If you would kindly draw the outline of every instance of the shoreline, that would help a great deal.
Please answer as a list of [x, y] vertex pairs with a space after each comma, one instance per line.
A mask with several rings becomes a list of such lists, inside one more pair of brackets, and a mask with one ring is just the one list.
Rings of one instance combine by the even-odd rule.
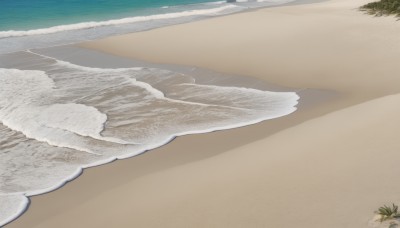
[[[305, 4], [309, 4], [317, 2], [322, 2], [327, 0], [290, 0], [291, 2], [268, 5], [262, 6], [258, 6], [254, 8], [251, 6], [238, 11], [233, 11], [220, 14], [205, 14], [198, 17], [200, 18], [185, 19], [179, 22], [170, 22], [162, 24], [156, 24], [144, 29], [142, 28], [132, 28], [130, 32], [114, 32], [107, 35], [93, 38], [91, 34], [87, 35], [92, 38], [82, 39], [78, 39], [74, 38], [69, 41], [55, 41], [56, 43], [52, 45], [35, 44], [32, 48], [33, 49], [47, 48], [56, 47], [67, 45], [74, 45], [83, 42], [92, 41], [107, 37], [132, 33], [150, 31], [155, 29], [194, 22], [204, 20], [221, 17], [247, 12], [251, 12], [258, 9], [291, 5]], [[0, 33], [18, 33], [20, 32], [28, 34], [32, 32], [34, 33], [43, 30], [43, 31], [59, 27], [69, 27], [75, 25], [89, 23], [104, 23], [114, 21], [129, 19], [140, 18], [141, 16], [136, 17], [131, 17], [108, 20], [109, 21], [84, 22], [80, 22], [76, 24], [63, 24], [56, 26], [26, 30], [16, 30], [0, 31]], [[87, 28], [85, 29], [75, 29], [71, 30], [59, 31], [60, 32], [74, 32], [78, 33], [81, 31], [85, 31], [91, 28]], [[9, 37], [5, 36], [6, 39], [11, 38], [20, 38], [29, 37], [26, 35], [16, 35]], [[16, 50], [0, 53], [3, 54], [9, 54], [21, 51], [24, 51], [24, 49], [20, 49]], [[43, 34], [39, 33], [38, 32], [37, 36], [43, 35], [47, 35], [58, 34], [52, 32]], [[150, 16], [155, 16], [159, 15], [170, 14], [167, 12], [162, 14], [147, 15]], [[107, 25], [103, 25], [96, 28], [102, 29], [108, 26]], [[189, 4], [185, 6], [204, 4], [208, 4], [207, 3]], [[186, 5], [179, 5], [175, 7], [182, 7]], [[243, 7], [240, 2], [238, 7]], [[29, 42], [29, 40], [25, 40], [24, 42]], [[12, 41], [9, 43], [12, 44]]]
[[[65, 61], [68, 63], [77, 64], [85, 67], [88, 66], [95, 68], [108, 68], [112, 69], [121, 68], [126, 68], [145, 67], [169, 70], [190, 75], [196, 78], [196, 82], [203, 82], [200, 84], [208, 85], [231, 86], [245, 86], [242, 88], [252, 88], [269, 91], [280, 92], [289, 92], [294, 89], [267, 84], [261, 81], [242, 76], [218, 74], [210, 71], [203, 72], [203, 70], [172, 65], [164, 65], [154, 64], [138, 61], [131, 61], [131, 60], [103, 54], [81, 48], [76, 48], [72, 46], [61, 46], [57, 47], [13, 53], [11, 56], [6, 54], [1, 55], [0, 60], [6, 60], [0, 67], [8, 68], [10, 63], [17, 68], [24, 67], [25, 61], [22, 57], [26, 54], [38, 56], [58, 61], [58, 60]], [[138, 153], [118, 158], [112, 158], [96, 162], [92, 164], [86, 165], [75, 171], [75, 173], [53, 186], [43, 190], [26, 192], [27, 201], [24, 208], [21, 213], [12, 218], [2, 226], [7, 226], [22, 216], [28, 210], [31, 203], [30, 199], [36, 197], [46, 195], [62, 188], [66, 185], [80, 177], [86, 169], [100, 167], [118, 161], [132, 158], [157, 149], [170, 143], [179, 137], [197, 135], [242, 128], [270, 120], [280, 118], [283, 116], [259, 119], [249, 122], [243, 122], [238, 124], [209, 129], [204, 131], [193, 131], [171, 136], [168, 140], [150, 149]], [[308, 99], [302, 98], [301, 103], [296, 104], [296, 108], [304, 109], [304, 106], [313, 106], [322, 101], [316, 99], [312, 99], [312, 95], [319, 94], [322, 98], [322, 100], [331, 99], [335, 94], [326, 91], [310, 90], [297, 90], [296, 93], [309, 97]], [[102, 64], [107, 62], [107, 67]]]
[[[191, 191], [185, 191], [185, 196], [190, 195], [187, 202], [196, 202], [193, 207], [183, 206], [178, 211], [165, 213], [172, 215], [178, 215], [186, 210], [197, 210], [196, 205], [203, 205], [201, 200], [205, 200], [214, 199], [207, 190], [202, 188], [204, 183], [213, 183], [219, 187], [212, 192], [217, 195], [229, 189], [224, 188], [224, 183], [237, 188], [240, 193], [241, 187], [226, 181], [222, 178], [215, 179], [212, 177], [206, 178], [198, 173], [199, 169], [205, 171], [205, 168], [210, 167], [220, 176], [234, 178], [215, 167], [220, 166], [231, 170], [231, 163], [221, 163], [220, 161], [225, 159], [229, 161], [234, 161], [234, 164], [241, 164], [234, 160], [238, 158], [248, 161], [248, 164], [240, 168], [243, 173], [238, 172], [234, 174], [239, 175], [241, 182], [253, 177], [244, 175], [250, 173], [256, 175], [258, 179], [266, 181], [268, 177], [273, 179], [271, 175], [262, 176], [261, 167], [257, 162], [258, 158], [272, 166], [268, 158], [272, 160], [276, 159], [284, 164], [288, 162], [295, 167], [290, 158], [283, 157], [275, 152], [271, 152], [272, 156], [267, 158], [259, 152], [264, 148], [274, 148], [278, 151], [283, 150], [296, 157], [294, 151], [307, 155], [306, 150], [297, 150], [285, 145], [277, 146], [277, 138], [281, 140], [287, 138], [295, 140], [296, 136], [300, 138], [316, 136], [320, 137], [325, 141], [324, 134], [328, 135], [332, 140], [338, 143], [345, 139], [339, 134], [333, 134], [320, 126], [328, 126], [335, 129], [346, 120], [354, 120], [349, 118], [356, 118], [357, 114], [363, 114], [357, 110], [369, 111], [377, 115], [368, 116], [363, 123], [368, 127], [371, 119], [376, 123], [376, 116], [382, 116], [382, 113], [375, 107], [383, 107], [383, 110], [391, 110], [390, 105], [398, 101], [398, 96], [389, 96], [387, 95], [400, 93], [400, 89], [392, 80], [399, 81], [390, 74], [396, 72], [398, 66], [394, 65], [395, 59], [400, 56], [395, 52], [385, 53], [378, 52], [378, 57], [384, 56], [384, 59], [390, 61], [386, 65], [370, 66], [368, 70], [356, 68], [371, 60], [366, 57], [372, 57], [369, 55], [382, 48], [379, 45], [371, 47], [371, 50], [357, 49], [358, 53], [353, 50], [344, 52], [350, 55], [353, 62], [356, 66], [346, 65], [344, 60], [339, 60], [338, 57], [342, 57], [344, 49], [340, 46], [345, 40], [329, 38], [337, 48], [329, 47], [326, 49], [338, 51], [332, 53], [333, 57], [345, 66], [342, 70], [348, 73], [353, 73], [354, 78], [346, 78], [337, 71], [337, 68], [332, 69], [333, 72], [327, 72], [322, 66], [331, 60], [330, 55], [324, 55], [323, 60], [317, 61], [313, 55], [312, 51], [305, 56], [311, 60], [318, 66], [316, 71], [312, 71], [309, 64], [303, 61], [301, 64], [296, 63], [296, 56], [290, 58], [289, 62], [294, 66], [294, 70], [285, 69], [283, 63], [283, 56], [288, 53], [292, 55], [298, 53], [304, 53], [304, 48], [300, 48], [293, 50], [294, 39], [289, 39], [289, 47], [285, 47], [285, 53], [278, 55], [278, 59], [274, 61], [271, 56], [263, 55], [258, 52], [250, 53], [255, 48], [248, 44], [240, 49], [251, 60], [256, 61], [262, 57], [268, 57], [267, 59], [278, 65], [274, 67], [260, 67], [259, 63], [252, 65], [234, 58], [232, 58], [231, 48], [237, 43], [243, 43], [243, 39], [250, 34], [260, 34], [256, 31], [252, 31], [246, 30], [246, 36], [233, 37], [234, 42], [229, 44], [225, 47], [219, 49], [226, 59], [214, 55], [209, 62], [203, 57], [209, 57], [206, 53], [219, 48], [214, 43], [218, 43], [213, 39], [207, 40], [199, 47], [196, 46], [196, 39], [192, 44], [184, 43], [175, 54], [166, 44], [180, 43], [176, 38], [188, 33], [192, 26], [194, 30], [200, 29], [203, 34], [211, 34], [203, 31], [212, 31], [222, 25], [227, 26], [237, 25], [237, 21], [250, 17], [246, 20], [252, 20], [250, 16], [257, 17], [261, 17], [268, 20], [271, 17], [282, 19], [289, 14], [300, 14], [296, 17], [309, 19], [318, 16], [312, 15], [307, 15], [310, 11], [319, 13], [324, 12], [330, 7], [335, 6], [340, 16], [351, 17], [358, 19], [357, 23], [372, 23], [372, 29], [379, 30], [378, 26], [385, 26], [384, 34], [380, 34], [375, 37], [380, 39], [386, 35], [393, 39], [389, 41], [395, 43], [395, 34], [389, 33], [389, 24], [390, 18], [380, 18], [371, 20], [367, 19], [362, 19], [356, 15], [351, 15], [343, 9], [347, 9], [351, 3], [344, 4], [342, 0], [334, 0], [322, 3], [322, 7], [320, 8], [314, 4], [306, 6], [286, 6], [282, 7], [266, 8], [246, 13], [242, 12], [238, 14], [198, 21], [187, 24], [182, 24], [144, 32], [113, 37], [84, 44], [85, 49], [89, 47], [110, 54], [157, 63], [192, 65], [230, 74], [239, 74], [252, 76], [266, 81], [270, 81], [274, 84], [298, 88], [316, 88], [336, 91], [341, 95], [334, 100], [314, 107], [308, 107], [299, 112], [291, 115], [242, 128], [197, 135], [192, 135], [180, 137], [174, 141], [160, 148], [153, 150], [149, 153], [145, 153], [133, 159], [127, 159], [91, 169], [85, 170], [81, 177], [63, 187], [57, 191], [41, 196], [36, 196], [32, 198], [32, 208], [24, 215], [19, 219], [5, 227], [24, 227], [28, 224], [32, 227], [53, 227], [61, 221], [67, 222], [59, 227], [66, 227], [70, 224], [78, 221], [79, 219], [66, 221], [65, 219], [71, 215], [78, 216], [87, 227], [105, 227], [111, 225], [108, 219], [105, 225], [95, 221], [89, 221], [95, 215], [86, 209], [90, 208], [103, 215], [109, 211], [95, 208], [103, 201], [111, 203], [113, 201], [118, 202], [124, 205], [120, 200], [123, 196], [118, 197], [118, 193], [112, 198], [112, 194], [133, 190], [138, 184], [144, 192], [148, 191], [152, 193], [157, 185], [158, 189], [164, 185], [169, 185], [159, 177], [168, 177], [173, 179], [175, 183], [188, 187]], [[158, 200], [167, 200], [159, 206], [156, 201], [152, 203], [153, 208], [146, 208], [147, 213], [143, 212], [144, 219], [140, 221], [136, 224], [150, 224], [150, 227], [160, 227], [161, 223], [156, 223], [149, 220], [152, 211], [158, 211], [158, 205], [160, 209], [164, 208], [169, 197], [162, 194]], [[201, 228], [200, 218], [206, 218], [207, 213], [201, 209], [201, 217], [187, 215], [188, 219], [183, 224], [180, 220], [169, 219], [164, 216], [160, 216], [163, 220], [168, 222], [166, 227], [182, 227], [190, 221], [195, 222]], [[252, 224], [256, 227], [264, 227], [261, 225], [281, 224], [277, 227], [286, 227], [282, 224], [289, 225], [283, 221], [275, 220], [268, 216], [267, 218], [274, 221], [264, 220], [255, 222], [256, 218], [250, 216], [250, 214], [245, 214], [241, 218], [252, 218], [253, 223], [244, 223], [247, 224]], [[326, 164], [319, 156], [315, 154], [317, 148], [322, 150], [326, 145], [311, 142], [302, 144], [301, 148], [308, 148], [321, 164]], [[324, 45], [317, 42], [321, 35], [318, 31], [313, 33], [309, 31], [312, 34], [307, 34], [300, 40], [307, 45], [306, 38], [315, 38], [311, 41], [317, 46], [310, 46], [315, 51]], [[365, 140], [370, 136], [368, 130], [364, 135], [359, 129], [360, 125], [350, 124], [357, 135], [351, 135], [355, 139], [348, 143]], [[193, 174], [201, 180], [199, 183], [192, 183], [189, 187], [176, 170], [189, 174]], [[118, 221], [119, 227], [127, 227], [135, 222], [126, 214], [132, 205], [125, 205], [124, 220]], [[359, 222], [363, 221], [368, 216], [372, 218], [373, 209], [364, 207], [361, 211], [366, 212], [367, 209], [372, 213], [368, 215], [362, 214], [357, 214], [357, 223], [351, 223], [357, 227], [361, 227]], [[174, 195], [178, 201], [183, 200], [180, 195], [182, 192], [177, 185], [175, 188], [169, 187], [168, 191]], [[242, 190], [248, 193], [254, 192], [260, 194], [254, 183], [250, 181], [247, 186], [242, 186], [243, 189], [253, 189], [251, 190]], [[376, 128], [383, 136], [396, 131], [392, 128], [379, 126]], [[305, 183], [299, 183], [302, 189], [308, 189], [307, 185], [316, 185], [311, 181], [314, 177], [321, 181], [318, 176], [308, 173], [311, 179]], [[339, 16], [336, 13], [335, 17], [329, 18], [329, 15], [318, 19], [326, 20], [319, 24], [312, 23], [313, 26], [323, 26], [324, 22], [334, 19]], [[209, 225], [222, 224], [223, 220], [218, 217], [212, 217], [211, 223], [204, 223]], [[388, 137], [385, 147], [392, 149], [398, 147]], [[224, 207], [224, 204], [218, 204], [218, 209], [214, 212], [220, 212], [220, 209], [224, 208], [239, 217], [230, 207]], [[334, 27], [335, 31], [347, 32], [352, 30], [344, 30], [343, 21], [336, 22], [343, 26]], [[320, 172], [327, 172], [332, 176], [338, 178], [342, 177], [329, 172], [326, 167], [322, 167], [318, 166]], [[319, 223], [319, 228], [322, 224], [326, 227], [337, 227], [337, 219], [330, 224]], [[103, 184], [100, 179], [105, 176], [112, 177], [118, 180], [110, 180]], [[144, 47], [136, 45], [132, 49], [125, 46], [129, 43], [136, 43], [145, 44]], [[306, 130], [308, 126], [324, 133], [318, 136], [314, 132]], [[270, 207], [263, 207], [257, 204], [258, 211], [267, 211], [271, 213]], [[359, 155], [363, 147], [358, 144], [352, 147]], [[373, 198], [371, 203], [368, 202], [365, 204], [377, 206], [376, 201], [383, 202], [376, 198]], [[366, 47], [366, 44], [375, 44], [370, 40], [364, 40], [360, 47]], [[271, 45], [267, 45], [263, 50], [273, 50], [275, 55], [277, 51]], [[299, 79], [293, 78], [294, 72], [299, 69], [303, 69], [299, 73]], [[151, 193], [140, 196], [149, 199], [156, 196]], [[315, 73], [320, 72], [327, 81], [314, 81], [322, 78]], [[283, 32], [290, 28], [284, 22], [280, 22], [283, 27]], [[294, 187], [289, 183], [283, 182], [287, 185], [282, 185], [282, 189]], [[290, 209], [291, 215], [297, 218], [293, 221], [301, 222], [301, 218], [292, 214], [294, 212]], [[156, 54], [152, 54], [148, 51], [154, 48], [160, 50]], [[250, 149], [252, 156], [239, 153]], [[261, 39], [256, 39], [254, 47], [262, 44]], [[379, 71], [383, 75], [384, 79], [375, 77]], [[301, 22], [307, 27], [310, 23], [308, 19]], [[350, 40], [349, 44], [356, 45], [353, 41], [358, 39], [353, 39], [346, 37]], [[120, 173], [131, 174], [127, 177], [120, 177]], [[362, 53], [364, 50], [364, 59], [355, 59], [354, 56], [363, 57]], [[353, 186], [351, 183], [347, 182], [341, 187]], [[235, 196], [240, 196], [247, 198], [245, 195], [241, 195], [235, 190]], [[371, 25], [364, 24], [363, 29], [371, 28]], [[117, 44], [122, 44], [127, 50], [122, 50]], [[384, 126], [388, 125], [384, 120], [378, 119]], [[362, 81], [364, 75], [371, 82]], [[202, 153], [205, 147], [208, 151], [206, 156]], [[223, 34], [223, 38], [229, 37], [229, 28], [227, 34]], [[344, 77], [335, 80], [335, 78], [329, 78], [329, 76]], [[233, 227], [240, 227], [240, 224], [229, 224]], [[392, 115], [386, 121], [391, 121], [395, 120]], [[84, 215], [76, 215], [80, 212], [85, 212], [88, 217]], [[260, 187], [266, 191], [270, 185]], [[290, 205], [290, 201], [281, 201], [286, 205]], [[315, 218], [321, 222], [328, 222], [321, 218]], [[251, 162], [257, 163], [256, 168], [252, 167]], [[197, 197], [206, 192], [207, 197]], [[353, 156], [349, 155], [352, 162], [356, 161]], [[332, 160], [343, 158], [339, 156], [331, 158]], [[367, 156], [374, 157], [377, 153], [372, 153]], [[304, 162], [305, 158], [298, 158], [300, 162]], [[339, 188], [335, 192], [344, 194]], [[280, 34], [275, 39], [281, 38], [284, 35]], [[347, 148], [345, 146], [333, 144], [335, 146]], [[357, 3], [362, 3], [367, 1], [358, 0]], [[193, 150], [188, 154], [183, 148], [187, 150]], [[156, 182], [149, 184], [156, 179], [161, 183]], [[312, 77], [308, 76], [307, 72], [312, 73]], [[360, 166], [360, 170], [368, 171], [368, 169], [363, 169]], [[308, 202], [306, 198], [304, 202], [315, 203], [314, 201]], [[267, 38], [265, 34], [261, 34], [263, 38]], [[246, 51], [246, 47], [250, 48], [250, 52]], [[392, 152], [390, 156], [398, 156]], [[182, 51], [189, 52], [186, 56]], [[336, 130], [343, 134], [342, 129]], [[275, 166], [275, 170], [271, 168], [271, 171], [278, 171]], [[389, 65], [389, 70], [383, 69]], [[383, 167], [380, 164], [373, 167]], [[292, 177], [285, 172], [286, 177]], [[371, 172], [367, 174], [376, 177]], [[283, 196], [282, 194], [272, 191], [276, 194]], [[282, 183], [274, 181], [275, 184], [282, 184]], [[382, 144], [374, 145], [374, 148], [381, 145]], [[336, 11], [332, 12], [327, 11], [333, 15]], [[199, 38], [204, 40], [204, 35]], [[283, 46], [286, 42], [279, 43]], [[390, 196], [395, 196], [390, 191]], [[327, 125], [327, 121], [333, 123]], [[351, 171], [346, 165], [347, 171]], [[252, 169], [258, 169], [257, 173]], [[381, 141], [386, 142], [384, 137]], [[348, 223], [352, 222], [345, 218]], [[392, 167], [393, 171], [398, 169]], [[250, 204], [245, 207], [249, 209]], [[278, 29], [276, 26], [271, 29]], [[387, 182], [388, 177], [383, 181]], [[94, 191], [97, 194], [91, 195]], [[270, 17], [270, 13], [275, 14]], [[211, 22], [216, 22], [216, 26]], [[343, 79], [347, 82], [343, 84]], [[141, 206], [145, 206], [142, 201]], [[63, 204], [67, 204], [66, 209]], [[304, 221], [303, 226], [308, 221]], [[373, 20], [378, 21], [374, 24]], [[322, 187], [318, 184], [317, 188]], [[217, 34], [221, 35], [222, 31]], [[119, 205], [114, 203], [114, 206]], [[328, 141], [325, 142], [330, 145]], [[327, 147], [326, 150], [330, 151]]]
[[[65, 61], [75, 64], [80, 64], [83, 66], [111, 68], [149, 67], [152, 68], [166, 69], [175, 72], [187, 73], [196, 78], [196, 81], [203, 81], [205, 85], [236, 86], [245, 86], [245, 88], [253, 88], [270, 91], [281, 92], [292, 91], [295, 89], [289, 88], [284, 88], [279, 86], [267, 84], [265, 82], [242, 76], [226, 75], [219, 74], [209, 71], [203, 72], [203, 70], [171, 65], [162, 65], [130, 60], [113, 56], [103, 54], [81, 48], [76, 48], [72, 46], [61, 46], [59, 47], [48, 48], [32, 51], [28, 51], [28, 53], [51, 59]], [[172, 142], [177, 138], [202, 134], [206, 134], [223, 131], [239, 129], [258, 124], [275, 119], [282, 118], [281, 116], [272, 118], [257, 120], [251, 122], [241, 123], [236, 126], [228, 126], [221, 128], [198, 132], [187, 132], [179, 135], [175, 135], [168, 140], [153, 148], [134, 155], [130, 155], [122, 158], [113, 158], [105, 161], [101, 161], [83, 167], [78, 170], [72, 175], [55, 186], [45, 190], [41, 190], [37, 192], [29, 192], [23, 195], [27, 196], [27, 201], [25, 209], [18, 215], [3, 225], [6, 226], [12, 223], [22, 216], [29, 210], [29, 206], [32, 198], [41, 197], [60, 189], [74, 181], [82, 175], [85, 170], [99, 167], [122, 160], [131, 159], [156, 150]], [[331, 92], [308, 89], [296, 90], [296, 93], [302, 97], [300, 102], [296, 105], [296, 109], [301, 110], [311, 107], [316, 106], [321, 102], [326, 101], [331, 99], [335, 99], [336, 94]], [[213, 80], [218, 78], [218, 81], [212, 81], [212, 83], [207, 83], [207, 80]], [[17, 54], [14, 60], [14, 56], [10, 61], [19, 59]], [[317, 99], [312, 98], [316, 95], [323, 98]], [[110, 66], [105, 67], [102, 63], [106, 62]], [[22, 60], [22, 67], [24, 63]]]

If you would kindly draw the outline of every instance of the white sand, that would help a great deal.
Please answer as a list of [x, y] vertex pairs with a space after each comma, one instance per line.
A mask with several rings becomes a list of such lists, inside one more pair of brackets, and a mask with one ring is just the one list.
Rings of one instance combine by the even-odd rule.
[[375, 100], [321, 117], [317, 118], [264, 139], [208, 159], [180, 166], [161, 172], [135, 179], [98, 195], [85, 202], [46, 220], [34, 227], [327, 227], [365, 227], [372, 217], [375, 208], [385, 202], [398, 201], [400, 198], [397, 178], [400, 171], [400, 144], [397, 139], [400, 134], [400, 125], [398, 118], [400, 111], [400, 94]]

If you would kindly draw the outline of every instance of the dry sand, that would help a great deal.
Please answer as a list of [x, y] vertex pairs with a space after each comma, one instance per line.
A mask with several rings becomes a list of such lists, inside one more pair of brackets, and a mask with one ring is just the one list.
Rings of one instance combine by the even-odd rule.
[[207, 134], [182, 137], [163, 147], [138, 157], [87, 170], [80, 178], [55, 192], [33, 198], [31, 207], [27, 213], [6, 228], [103, 227], [255, 227], [282, 228], [290, 227], [319, 228], [366, 227], [375, 210], [384, 203], [400, 202], [400, 183], [397, 179], [400, 169], [400, 119], [400, 23], [392, 17], [375, 18], [359, 12], [356, 8], [369, 1], [361, 0], [333, 0], [321, 3], [270, 8], [139, 33], [114, 37], [87, 43], [82, 46], [113, 54], [152, 62], [191, 65], [223, 72], [252, 76], [278, 85], [300, 88], [316, 88], [336, 91], [340, 94], [338, 98], [315, 107], [305, 108], [289, 116], [243, 128]]

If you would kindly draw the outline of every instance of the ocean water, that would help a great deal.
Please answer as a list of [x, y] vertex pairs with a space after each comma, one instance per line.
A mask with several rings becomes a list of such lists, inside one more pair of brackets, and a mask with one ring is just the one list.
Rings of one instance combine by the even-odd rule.
[[194, 0], [154, 0], [150, 1], [136, 0], [63, 0], [59, 1], [41, 0], [30, 1], [22, 0], [0, 0], [0, 53], [8, 53], [35, 48], [41, 48], [61, 45], [96, 39], [114, 35], [140, 31], [212, 17], [238, 12], [252, 8], [277, 5], [293, 1], [294, 0], [239, 0], [235, 3], [228, 3], [224, 1]]
[[177, 136], [215, 131], [243, 126], [287, 115], [295, 111], [299, 96], [294, 92], [273, 92], [241, 86], [214, 84], [201, 84], [189, 73], [182, 73], [160, 67], [110, 68], [94, 68], [64, 61], [39, 54], [32, 49], [43, 48], [124, 33], [139, 31], [221, 15], [261, 6], [281, 4], [287, 1], [242, 1], [238, 3], [210, 2], [197, 0], [151, 1], [106, 0], [94, 1], [64, 0], [60, 1], [38, 0], [34, 1], [16, 0], [0, 0], [0, 227], [16, 218], [28, 208], [30, 196], [46, 193], [62, 186], [79, 175], [82, 169], [108, 163], [114, 160], [128, 158], [168, 143]]
[[63, 24], [72, 24], [91, 21], [100, 21], [123, 18], [125, 17], [145, 15], [146, 10], [161, 8], [165, 8], [169, 6], [175, 6], [211, 2], [211, 0], [152, 0], [148, 1], [138, 0], [120, 0], [116, 1], [110, 0], [38, 0], [31, 1], [23, 0], [2, 0], [0, 10], [0, 31], [15, 30], [26, 30], [43, 28], [55, 26]]

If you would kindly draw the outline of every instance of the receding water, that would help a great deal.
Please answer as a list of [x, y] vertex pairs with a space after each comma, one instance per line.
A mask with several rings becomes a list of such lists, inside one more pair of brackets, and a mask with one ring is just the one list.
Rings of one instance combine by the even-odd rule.
[[44, 193], [57, 188], [78, 175], [83, 168], [106, 163], [114, 160], [134, 156], [167, 143], [175, 137], [181, 135], [208, 132], [242, 126], [286, 115], [296, 110], [295, 106], [299, 97], [294, 92], [272, 92], [249, 88], [198, 84], [194, 78], [189, 75], [156, 68], [128, 68], [106, 69], [84, 67], [27, 52], [12, 54], [24, 59], [25, 65], [0, 69], [0, 224], [8, 221], [22, 212], [27, 202], [26, 196]]

